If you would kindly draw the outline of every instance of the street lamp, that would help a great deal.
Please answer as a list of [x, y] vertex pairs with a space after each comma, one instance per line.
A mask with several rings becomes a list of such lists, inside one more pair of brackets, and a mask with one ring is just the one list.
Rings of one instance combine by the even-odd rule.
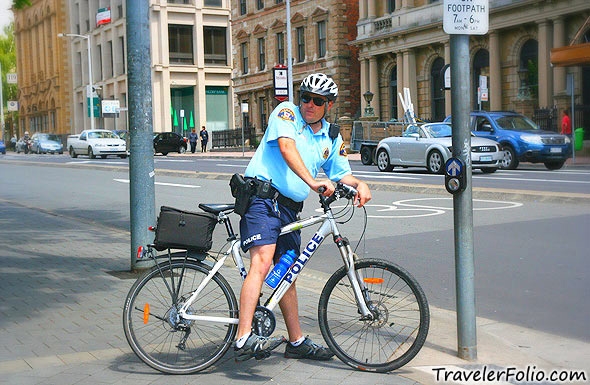
[[94, 90], [92, 76], [92, 69], [91, 46], [91, 35], [83, 35], [68, 33], [60, 33], [56, 36], [61, 37], [77, 37], [86, 40], [87, 44], [88, 62], [89, 84], [87, 91], [87, 102], [90, 112], [90, 128], [93, 129], [95, 128], [94, 115]]
[[521, 68], [517, 71], [520, 82], [520, 85], [517, 97], [518, 100], [526, 100], [530, 99], [530, 90], [527, 83], [528, 71], [529, 70], [525, 68]]
[[370, 102], [372, 101], [374, 95], [372, 92], [368, 91], [363, 94], [363, 96], [364, 98], [367, 103], [367, 107], [365, 109], [365, 116], [374, 116], [374, 109], [370, 106]]

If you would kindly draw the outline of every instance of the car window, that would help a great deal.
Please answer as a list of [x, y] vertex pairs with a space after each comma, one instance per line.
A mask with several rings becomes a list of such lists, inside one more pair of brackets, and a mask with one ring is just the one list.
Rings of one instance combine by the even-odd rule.
[[48, 134], [47, 136], [46, 134], [46, 139], [49, 140], [55, 141], [59, 142], [61, 140], [60, 137], [54, 134]]
[[495, 119], [497, 125], [504, 129], [511, 130], [521, 131], [534, 130], [539, 130], [539, 127], [531, 120], [523, 116], [514, 115], [512, 116], [507, 116], [499, 117]]
[[438, 138], [447, 137], [451, 137], [452, 135], [452, 131], [451, 126], [450, 126], [446, 124], [431, 124], [427, 126], [423, 126], [423, 129], [428, 131], [431, 137]]
[[418, 133], [419, 131], [419, 127], [414, 125], [412, 125], [408, 127], [404, 133], [403, 136], [410, 136], [411, 134]]
[[490, 124], [487, 118], [483, 117], [477, 117], [476, 119], [476, 123], [475, 130], [478, 131], [484, 131], [483, 128], [484, 124]]

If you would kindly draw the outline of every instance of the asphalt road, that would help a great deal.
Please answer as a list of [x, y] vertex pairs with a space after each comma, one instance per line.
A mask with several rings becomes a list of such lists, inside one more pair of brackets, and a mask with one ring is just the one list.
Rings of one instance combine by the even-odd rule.
[[[476, 269], [476, 308], [480, 316], [586, 341], [590, 341], [587, 321], [590, 317], [590, 287], [587, 282], [590, 266], [587, 262], [586, 242], [590, 221], [590, 200], [560, 200], [559, 193], [551, 199], [537, 199], [532, 195], [513, 194], [495, 199], [483, 198], [474, 193], [474, 253]], [[429, 190], [425, 193], [398, 184], [386, 183], [373, 191], [374, 197], [367, 209], [366, 237], [358, 246], [358, 255], [386, 258], [403, 266], [419, 279], [432, 305], [450, 309], [455, 309], [454, 259], [452, 198], [443, 190]], [[91, 167], [70, 167], [0, 162], [0, 199], [102, 226], [129, 231], [129, 195], [128, 174], [125, 169], [95, 169]], [[156, 175], [156, 207], [163, 205], [196, 210], [199, 202], [231, 202], [228, 184], [229, 176], [204, 177], [192, 172], [179, 175], [164, 173]], [[310, 268], [331, 273], [341, 262], [335, 250], [327, 242], [310, 263]], [[355, 246], [365, 228], [363, 210], [356, 210], [350, 221], [348, 212], [342, 213], [343, 231]], [[311, 215], [317, 206], [317, 197], [309, 196], [303, 215]], [[215, 233], [217, 245], [223, 245], [223, 229], [219, 226]], [[311, 235], [311, 230], [304, 230], [303, 239]], [[227, 169], [217, 166], [220, 172]]]

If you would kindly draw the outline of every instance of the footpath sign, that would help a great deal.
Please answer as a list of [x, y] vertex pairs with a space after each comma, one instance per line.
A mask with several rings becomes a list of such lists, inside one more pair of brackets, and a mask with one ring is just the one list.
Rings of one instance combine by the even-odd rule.
[[446, 34], [484, 35], [488, 32], [489, 24], [489, 4], [488, 0], [444, 0], [443, 7], [443, 28]]

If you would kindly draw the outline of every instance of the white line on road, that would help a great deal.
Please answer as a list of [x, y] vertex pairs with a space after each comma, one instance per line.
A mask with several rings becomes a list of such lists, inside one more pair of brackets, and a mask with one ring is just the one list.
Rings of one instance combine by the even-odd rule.
[[[159, 182], [155, 182], [155, 185], [167, 186], [172, 187], [194, 188], [200, 188], [201, 186], [190, 185], [182, 184], [169, 183]], [[127, 179], [114, 179], [114, 181], [118, 181], [117, 182], [129, 184], [131, 182]]]

